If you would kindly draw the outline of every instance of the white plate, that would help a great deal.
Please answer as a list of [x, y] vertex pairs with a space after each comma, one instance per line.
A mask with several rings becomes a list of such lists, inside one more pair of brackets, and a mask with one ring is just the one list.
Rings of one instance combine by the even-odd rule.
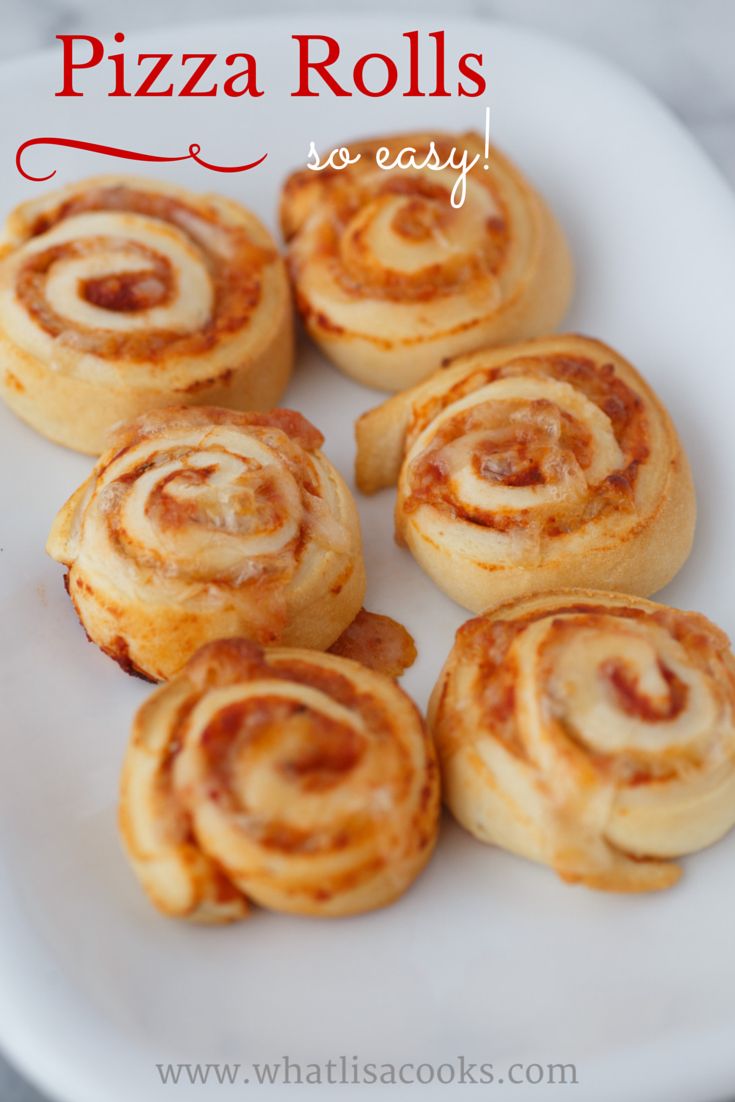
[[[192, 929], [156, 916], [123, 861], [115, 828], [117, 775], [132, 712], [148, 691], [87, 644], [62, 588], [61, 570], [44, 556], [45, 535], [56, 509], [89, 468], [89, 461], [46, 442], [2, 410], [2, 764], [0, 776], [0, 1038], [9, 1055], [52, 1096], [72, 1102], [145, 1102], [162, 1097], [156, 1062], [272, 1061], [284, 1055], [303, 1063], [357, 1056], [363, 1061], [486, 1060], [502, 1075], [512, 1062], [575, 1062], [581, 1086], [553, 1088], [553, 1098], [704, 1101], [724, 1096], [734, 1081], [735, 836], [688, 861], [682, 885], [658, 897], [616, 897], [563, 886], [551, 872], [480, 845], [447, 822], [436, 857], [407, 897], [382, 913], [330, 923], [258, 912], [251, 922], [223, 930]], [[732, 550], [735, 545], [732, 316], [735, 281], [735, 207], [728, 189], [679, 125], [633, 81], [584, 53], [539, 36], [486, 21], [449, 24], [449, 52], [486, 51], [493, 134], [547, 195], [570, 235], [578, 268], [578, 293], [568, 325], [615, 343], [647, 375], [672, 410], [692, 459], [699, 494], [700, 522], [693, 556], [663, 599], [703, 610], [733, 633], [735, 626]], [[189, 164], [162, 169], [161, 175], [201, 189], [220, 188], [242, 198], [274, 225], [278, 187], [288, 169], [304, 162], [310, 138], [323, 147], [353, 136], [412, 127], [482, 128], [484, 100], [291, 99], [295, 68], [292, 32], [329, 30], [349, 52], [402, 49], [401, 32], [420, 21], [293, 17], [282, 20], [166, 30], [130, 41], [133, 49], [249, 51], [257, 54], [266, 95], [255, 101], [107, 99], [103, 92], [72, 101], [53, 98], [61, 76], [58, 53], [19, 60], [0, 70], [2, 208], [38, 192], [10, 169], [18, 142], [39, 134], [68, 135], [176, 154], [197, 140], [207, 158], [226, 163], [270, 153], [264, 166], [244, 176], [216, 176]], [[368, 606], [402, 619], [420, 643], [420, 660], [404, 680], [422, 705], [464, 613], [441, 595], [391, 539], [391, 493], [361, 501], [370, 584]], [[303, 348], [297, 377], [286, 399], [326, 431], [328, 453], [346, 475], [352, 470], [352, 418], [376, 400]], [[88, 154], [36, 149], [29, 166], [59, 169], [55, 183], [120, 166]], [[538, 1097], [543, 1088], [496, 1086], [492, 1096]], [[302, 1097], [298, 1086], [265, 1090], [269, 1099]], [[226, 1087], [198, 1088], [196, 1098], [228, 1097]], [[328, 1098], [344, 1098], [349, 1089], [332, 1086]], [[230, 1097], [257, 1093], [243, 1083]]]

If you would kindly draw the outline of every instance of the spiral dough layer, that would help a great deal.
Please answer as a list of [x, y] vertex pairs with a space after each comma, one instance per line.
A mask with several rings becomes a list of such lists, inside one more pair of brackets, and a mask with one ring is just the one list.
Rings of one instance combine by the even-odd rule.
[[246, 916], [249, 900], [275, 910], [325, 916], [347, 915], [384, 906], [404, 893], [428, 860], [436, 838], [439, 800], [438, 774], [432, 745], [415, 706], [391, 679], [344, 658], [294, 649], [274, 649], [265, 653], [248, 641], [233, 639], [208, 644], [193, 657], [175, 679], [157, 691], [141, 708], [135, 721], [122, 776], [120, 822], [127, 854], [148, 895], [163, 913], [202, 922], [227, 922]]
[[[484, 163], [484, 141], [477, 134], [447, 135], [408, 134], [349, 145], [359, 162], [342, 170], [300, 171], [289, 177], [283, 192], [281, 215], [298, 306], [310, 334], [339, 368], [364, 384], [387, 390], [400, 390], [425, 378], [447, 358], [481, 347], [553, 332], [566, 310], [572, 287], [572, 264], [563, 234], [543, 200], [510, 162], [496, 149]], [[450, 198], [460, 176], [456, 168], [379, 167], [375, 156], [382, 147], [388, 151], [388, 165], [406, 148], [414, 149], [417, 164], [445, 165], [454, 147], [480, 159], [467, 175], [464, 204], [454, 207]]]
[[511, 602], [463, 625], [431, 699], [430, 722], [441, 761], [446, 802], [459, 822], [476, 837], [553, 867], [564, 880], [617, 892], [664, 889], [679, 879], [680, 869], [666, 859], [693, 852], [721, 838], [735, 823], [735, 662], [726, 636], [701, 615], [618, 594], [579, 589], [554, 592]]
[[170, 678], [202, 643], [238, 633], [265, 645], [277, 642], [323, 649], [331, 645], [358, 614], [366, 586], [356, 505], [341, 477], [319, 450], [323, 436], [300, 414], [284, 410], [250, 414], [204, 407], [153, 411], [120, 430], [88, 479], [60, 510], [47, 543], [50, 555], [68, 567], [67, 588], [87, 635], [126, 669], [156, 680]]
[[79, 450], [99, 455], [106, 445], [108, 429], [149, 409], [174, 404], [213, 404], [243, 409], [265, 409], [277, 404], [289, 378], [293, 356], [291, 303], [285, 266], [267, 230], [246, 208], [219, 196], [202, 196], [150, 179], [100, 177], [80, 182], [18, 207], [8, 218], [0, 247], [0, 391], [11, 408], [45, 436]]
[[456, 601], [474, 612], [524, 593], [570, 585], [603, 586], [642, 595], [654, 593], [669, 581], [687, 558], [692, 544], [696, 510], [689, 465], [668, 414], [650, 387], [620, 355], [600, 342], [577, 336], [559, 336], [465, 356], [412, 390], [396, 396], [358, 420], [357, 484], [369, 493], [398, 480], [396, 531], [431, 578]]

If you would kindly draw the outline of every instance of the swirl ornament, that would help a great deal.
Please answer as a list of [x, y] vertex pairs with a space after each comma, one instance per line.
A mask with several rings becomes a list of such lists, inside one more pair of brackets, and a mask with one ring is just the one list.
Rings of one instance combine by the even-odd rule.
[[[361, 161], [343, 170], [299, 171], [288, 179], [282, 196], [281, 216], [298, 306], [310, 335], [341, 370], [364, 384], [386, 390], [401, 390], [425, 378], [447, 358], [482, 347], [539, 335], [554, 330], [566, 311], [572, 288], [572, 264], [563, 234], [542, 198], [497, 149], [484, 165], [484, 140], [476, 134], [430, 136], [411, 134], [349, 145]], [[465, 203], [454, 209], [450, 196], [459, 176], [457, 169], [381, 168], [375, 162], [379, 147], [388, 148], [391, 162], [405, 146], [416, 150], [419, 164], [429, 155], [431, 141], [443, 165], [456, 145], [481, 158], [467, 175]]]
[[60, 510], [46, 546], [51, 557], [68, 566], [67, 589], [88, 637], [128, 670], [158, 681], [172, 676], [201, 644], [237, 633], [263, 644], [280, 643], [327, 649], [354, 618], [362, 605], [365, 583], [358, 517], [353, 499], [339, 474], [319, 450], [323, 436], [300, 414], [284, 410], [256, 414], [200, 407], [151, 411], [119, 431], [89, 477]]
[[459, 822], [476, 837], [552, 867], [566, 881], [612, 891], [646, 891], [666, 888], [678, 880], [681, 870], [668, 859], [694, 852], [718, 840], [735, 825], [735, 661], [726, 636], [699, 613], [683, 612], [642, 599], [594, 590], [563, 590], [510, 602], [463, 625], [433, 694], [429, 717], [441, 762], [446, 802]]
[[97, 455], [106, 447], [108, 429], [147, 410], [170, 405], [217, 405], [244, 409], [266, 409], [277, 403], [289, 379], [293, 357], [293, 328], [287, 274], [271, 236], [252, 213], [233, 201], [215, 195], [199, 196], [168, 184], [125, 176], [88, 179], [19, 206], [7, 219], [0, 249], [0, 392], [12, 410], [49, 439]]
[[157, 690], [137, 714], [123, 770], [120, 815], [123, 840], [133, 868], [153, 903], [166, 914], [201, 922], [227, 922], [246, 916], [249, 900], [274, 910], [323, 916], [349, 915], [390, 904], [408, 888], [429, 859], [436, 838], [439, 806], [438, 774], [433, 747], [415, 706], [392, 679], [344, 658], [302, 650], [278, 648], [265, 652], [243, 639], [212, 642], [198, 651], [174, 680]]
[[689, 465], [668, 414], [650, 387], [620, 355], [600, 342], [576, 336], [559, 336], [465, 356], [412, 390], [391, 399], [358, 420], [357, 482], [369, 494], [397, 480], [396, 531], [425, 571], [452, 598], [473, 612], [524, 593], [570, 585], [606, 586], [645, 596], [658, 590], [670, 580], [688, 557], [693, 537], [696, 507]]

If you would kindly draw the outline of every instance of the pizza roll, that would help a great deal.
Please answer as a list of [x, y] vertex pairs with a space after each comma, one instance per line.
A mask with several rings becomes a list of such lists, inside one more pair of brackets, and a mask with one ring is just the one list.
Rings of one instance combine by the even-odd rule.
[[279, 643], [327, 649], [351, 623], [362, 605], [365, 583], [358, 516], [352, 496], [338, 472], [319, 450], [324, 437], [304, 417], [294, 412], [242, 413], [216, 408], [192, 407], [148, 412], [119, 431], [89, 477], [60, 510], [48, 539], [48, 553], [68, 568], [66, 585], [87, 636], [128, 670], [158, 681], [171, 677], [201, 644], [236, 633], [264, 644]]
[[431, 699], [430, 724], [440, 757], [446, 802], [457, 820], [476, 837], [552, 867], [564, 880], [614, 892], [664, 889], [677, 881], [681, 869], [669, 859], [696, 851], [720, 839], [735, 823], [735, 662], [727, 637], [701, 614], [680, 611], [642, 599], [603, 591], [569, 589], [512, 600], [462, 626]]
[[157, 690], [137, 714], [124, 765], [121, 789], [120, 824], [126, 852], [148, 896], [163, 913], [200, 922], [227, 922], [246, 916], [249, 900], [272, 910], [323, 916], [349, 915], [390, 904], [409, 887], [429, 858], [436, 838], [439, 800], [438, 775], [433, 746], [415, 706], [392, 679], [342, 657], [296, 649], [276, 648], [265, 652], [246, 640], [228, 639], [203, 646], [172, 681]]
[[688, 461], [667, 412], [651, 388], [619, 354], [600, 342], [567, 334], [462, 357], [423, 383], [364, 415], [357, 423], [357, 485], [368, 494], [397, 480], [396, 528], [420, 565], [448, 595], [472, 612], [528, 592], [570, 585], [599, 586], [647, 596], [667, 584], [687, 558], [692, 543], [696, 513], [694, 491]]
[[176, 404], [217, 405], [243, 409], [265, 409], [277, 404], [290, 376], [293, 357], [293, 320], [286, 268], [269, 233], [252, 213], [234, 201], [213, 195], [198, 195], [166, 183], [128, 177], [103, 177], [84, 180], [21, 205], [8, 217], [0, 246], [0, 393], [12, 410], [49, 439], [95, 455], [106, 447], [109, 428], [150, 409]]
[[[483, 139], [476, 134], [448, 135], [408, 134], [349, 144], [359, 162], [341, 170], [300, 170], [289, 178], [284, 188], [280, 212], [298, 308], [313, 339], [340, 369], [363, 384], [386, 390], [399, 390], [425, 379], [444, 359], [482, 347], [535, 336], [555, 329], [566, 311], [572, 288], [572, 264], [564, 236], [544, 201], [510, 161], [494, 148], [485, 164]], [[403, 147], [413, 147], [421, 164], [433, 144], [442, 164], [454, 146], [480, 158], [467, 176], [463, 205], [452, 205], [452, 192], [460, 177], [457, 169], [379, 168], [375, 153], [384, 146], [392, 161]]]

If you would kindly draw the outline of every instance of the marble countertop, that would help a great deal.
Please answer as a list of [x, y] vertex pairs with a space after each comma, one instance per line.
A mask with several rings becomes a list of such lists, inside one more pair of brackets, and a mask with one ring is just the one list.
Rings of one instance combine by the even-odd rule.
[[[549, 32], [592, 49], [627, 69], [665, 101], [697, 138], [735, 187], [735, 0], [452, 0], [452, 14], [497, 17]], [[117, 0], [2, 0], [0, 7], [0, 60], [50, 45], [56, 33], [75, 32], [106, 34], [151, 26], [202, 20], [205, 15], [222, 18], [278, 11], [304, 12], [303, 0], [209, 0], [203, 10], [201, 0], [125, 0], [123, 13]], [[386, 7], [424, 14], [447, 11], [446, 0], [316, 0], [313, 9], [360, 10]], [[44, 1102], [43, 1098], [0, 1058], [0, 1099], [4, 1102]]]

